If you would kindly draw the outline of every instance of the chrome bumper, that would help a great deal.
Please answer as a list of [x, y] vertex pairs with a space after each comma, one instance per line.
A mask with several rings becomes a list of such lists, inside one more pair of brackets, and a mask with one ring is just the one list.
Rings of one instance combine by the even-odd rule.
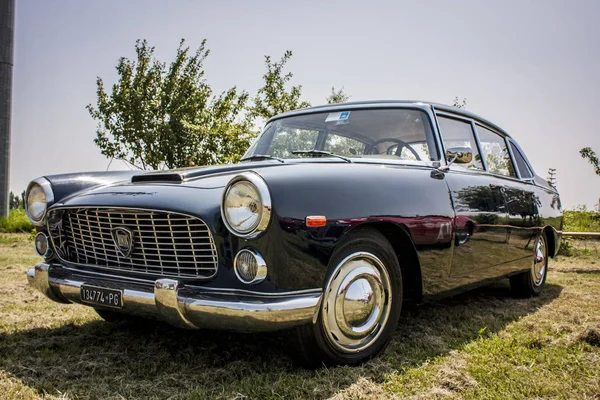
[[178, 327], [219, 329], [251, 332], [270, 331], [297, 326], [311, 322], [316, 313], [321, 296], [321, 290], [316, 290], [287, 293], [283, 295], [265, 295], [254, 292], [229, 291], [182, 285], [175, 279], [157, 279], [153, 286], [147, 282], [126, 281], [115, 277], [88, 274], [68, 269], [56, 264], [40, 263], [28, 271], [28, 283], [52, 300], [63, 303], [82, 303], [80, 297], [80, 287], [84, 284], [122, 290], [123, 308], [117, 311], [129, 314], [157, 318]]

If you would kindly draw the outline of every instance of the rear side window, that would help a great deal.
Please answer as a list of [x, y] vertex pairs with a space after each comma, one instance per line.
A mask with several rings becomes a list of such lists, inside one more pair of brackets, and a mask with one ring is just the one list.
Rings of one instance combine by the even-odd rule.
[[533, 173], [532, 171], [526, 162], [523, 156], [516, 146], [511, 142], [509, 141], [513, 155], [522, 179], [529, 179], [533, 178]]
[[477, 132], [482, 152], [485, 158], [486, 166], [489, 172], [506, 176], [516, 177], [516, 175], [507, 149], [505, 139], [494, 132], [484, 127], [477, 125]]
[[469, 169], [483, 170], [483, 166], [481, 160], [475, 141], [471, 123], [438, 115], [438, 121], [446, 152], [446, 159], [453, 154], [460, 153], [462, 149], [468, 149], [472, 155], [470, 162], [464, 163], [454, 162], [453, 166], [461, 167]]

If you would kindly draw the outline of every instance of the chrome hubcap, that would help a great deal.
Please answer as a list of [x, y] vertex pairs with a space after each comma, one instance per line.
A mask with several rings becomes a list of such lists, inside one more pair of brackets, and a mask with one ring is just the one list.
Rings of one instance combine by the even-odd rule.
[[532, 274], [534, 283], [537, 287], [542, 284], [546, 270], [547, 261], [546, 256], [546, 247], [545, 242], [543, 237], [539, 237], [536, 246], [534, 254], [534, 260], [532, 268]]
[[374, 254], [363, 252], [358, 252], [350, 255], [341, 262], [331, 276], [326, 288], [322, 308], [324, 325], [327, 338], [336, 349], [346, 353], [358, 352], [370, 346], [379, 336], [389, 317], [391, 301], [391, 286], [389, 276], [382, 262]]

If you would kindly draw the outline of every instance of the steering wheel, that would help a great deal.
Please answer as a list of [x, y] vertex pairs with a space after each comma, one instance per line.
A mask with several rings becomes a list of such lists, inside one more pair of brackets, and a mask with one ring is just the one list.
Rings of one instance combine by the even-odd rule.
[[422, 161], [418, 154], [410, 145], [403, 141], [399, 139], [395, 138], [383, 138], [385, 139], [380, 139], [376, 141], [371, 145], [369, 153], [373, 154], [372, 152], [378, 144], [386, 142], [394, 142], [398, 144], [398, 146], [396, 150], [395, 155], [400, 157], [402, 152], [402, 148], [407, 148], [415, 157], [417, 161]]

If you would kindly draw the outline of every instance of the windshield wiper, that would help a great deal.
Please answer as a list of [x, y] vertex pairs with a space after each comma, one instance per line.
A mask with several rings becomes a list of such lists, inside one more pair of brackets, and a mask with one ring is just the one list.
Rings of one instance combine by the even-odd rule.
[[352, 163], [352, 160], [350, 158], [332, 153], [327, 151], [319, 150], [295, 150], [297, 151], [292, 151], [292, 154], [299, 155], [321, 156], [327, 156], [339, 158], [349, 163]]
[[251, 156], [240, 159], [240, 161], [251, 161], [270, 160], [274, 160], [278, 161], [282, 163], [286, 162], [281, 158], [268, 155], [262, 155], [256, 154]]

